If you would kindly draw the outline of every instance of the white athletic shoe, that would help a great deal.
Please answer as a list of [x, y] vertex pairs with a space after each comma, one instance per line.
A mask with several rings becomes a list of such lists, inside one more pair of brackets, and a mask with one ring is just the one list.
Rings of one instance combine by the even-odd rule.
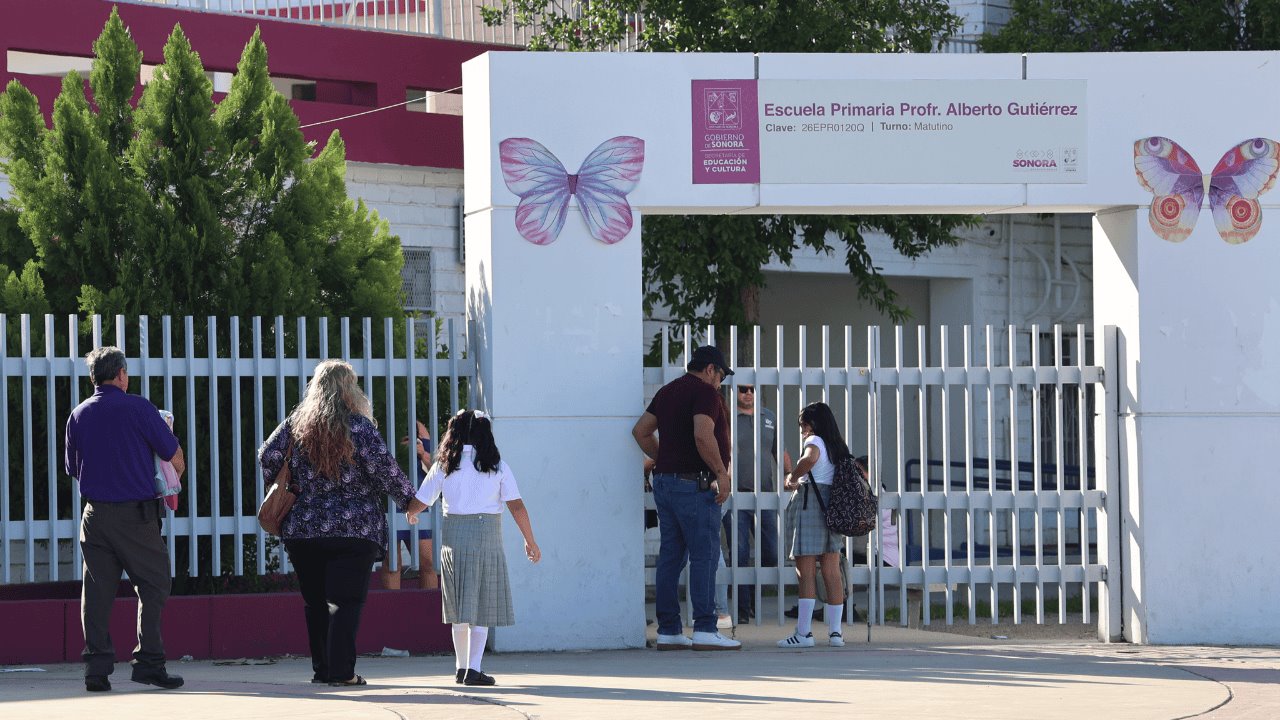
[[805, 648], [814, 647], [815, 641], [811, 632], [802, 637], [794, 633], [790, 636], [777, 642], [777, 646], [783, 648]]
[[657, 636], [656, 649], [660, 651], [679, 650], [685, 650], [693, 647], [693, 641], [683, 634], [670, 635], [658, 634]]
[[845, 644], [841, 632], [832, 632], [829, 636], [829, 645], [833, 647], [843, 647]]
[[718, 632], [698, 632], [694, 631], [692, 641], [692, 650], [699, 651], [737, 650], [741, 650], [741, 642], [725, 637]]
[[733, 621], [731, 616], [727, 614], [719, 614], [717, 621], [717, 629], [721, 630], [733, 628]]

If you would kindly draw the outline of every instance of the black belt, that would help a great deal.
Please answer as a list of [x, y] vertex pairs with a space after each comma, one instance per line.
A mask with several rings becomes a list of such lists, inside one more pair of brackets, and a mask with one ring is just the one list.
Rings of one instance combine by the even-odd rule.
[[673, 473], [679, 479], [688, 481], [697, 482], [714, 479], [714, 475], [709, 471], [699, 471], [701, 472], [683, 473]]
[[107, 502], [109, 501], [98, 501], [85, 498], [85, 502], [90, 506], [100, 509], [112, 508], [111, 514], [121, 510], [129, 510], [138, 512], [140, 520], [144, 522], [154, 521], [159, 523], [164, 514], [161, 508], [161, 500], [157, 498], [142, 500]]

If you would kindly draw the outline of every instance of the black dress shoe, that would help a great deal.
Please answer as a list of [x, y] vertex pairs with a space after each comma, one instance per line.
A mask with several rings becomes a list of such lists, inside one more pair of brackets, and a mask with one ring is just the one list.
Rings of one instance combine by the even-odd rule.
[[143, 684], [152, 685], [165, 689], [175, 689], [183, 686], [184, 681], [181, 676], [169, 674], [165, 669], [161, 668], [160, 669], [140, 671], [135, 669], [132, 674], [132, 681]]
[[456, 672], [456, 677], [455, 682], [458, 684], [463, 684], [467, 671], [466, 669], [458, 669]]
[[85, 677], [85, 685], [86, 691], [93, 692], [103, 692], [111, 690], [111, 685], [107, 676], [103, 675], [89, 675]]
[[496, 684], [494, 678], [478, 670], [468, 669], [463, 681], [464, 685], [471, 686], [492, 686]]
[[798, 604], [794, 605], [790, 609], [784, 612], [784, 616], [788, 618], [797, 619], [799, 614]]

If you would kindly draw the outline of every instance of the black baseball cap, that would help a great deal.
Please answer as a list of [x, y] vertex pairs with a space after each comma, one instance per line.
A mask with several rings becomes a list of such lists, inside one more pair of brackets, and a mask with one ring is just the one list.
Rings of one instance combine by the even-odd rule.
[[726, 376], [734, 375], [734, 371], [728, 367], [723, 354], [716, 346], [701, 346], [694, 350], [687, 368], [691, 371], [694, 366], [704, 366], [707, 364], [713, 364], [723, 371]]

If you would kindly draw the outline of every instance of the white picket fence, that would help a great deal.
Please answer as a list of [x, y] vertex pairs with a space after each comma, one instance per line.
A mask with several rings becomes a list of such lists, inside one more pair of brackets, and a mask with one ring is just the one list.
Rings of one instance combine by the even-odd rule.
[[[734, 510], [778, 510], [778, 545], [783, 567], [763, 567], [759, 535], [752, 539], [752, 563], [721, 569], [717, 582], [752, 586], [759, 624], [763, 597], [794, 596], [796, 577], [785, 556], [783, 509], [790, 494], [781, 489], [783, 454], [800, 450], [796, 416], [807, 403], [820, 400], [832, 405], [852, 452], [869, 455], [870, 477], [879, 480], [879, 506], [896, 516], [898, 566], [884, 566], [884, 529], [846, 542], [847, 591], [865, 593], [871, 618], [883, 624], [887, 607], [898, 608], [898, 623], [931, 623], [929, 608], [941, 603], [944, 622], [1024, 622], [1023, 601], [1034, 600], [1033, 622], [1046, 623], [1047, 609], [1056, 600], [1056, 622], [1068, 622], [1068, 603], [1080, 602], [1080, 620], [1088, 625], [1103, 611], [1118, 619], [1118, 596], [1107, 591], [1108, 566], [1114, 564], [1118, 493], [1109, 491], [1117, 480], [1105, 461], [1107, 437], [1115, 417], [1103, 365], [1090, 357], [1111, 357], [1114, 341], [1096, 344], [1086, 328], [936, 328], [852, 329], [834, 338], [829, 327], [763, 330], [694, 331], [686, 326], [663, 333], [662, 366], [644, 370], [648, 394], [681, 375], [693, 346], [719, 340], [736, 372], [725, 385], [755, 384], [756, 404], [773, 410], [778, 417], [777, 490], [762, 493], [758, 469], [751, 493], [733, 492]], [[740, 448], [733, 430], [733, 467], [743, 451], [757, 457], [768, 448]], [[772, 609], [782, 624], [785, 601], [777, 600]], [[684, 345], [670, 361], [672, 336]], [[735, 414], [736, 390], [729, 390], [729, 413]], [[737, 535], [737, 513], [730, 511], [731, 534]], [[753, 429], [758, 433], [760, 413], [752, 413]], [[656, 571], [649, 567], [646, 582], [652, 586]]]
[[[188, 464], [178, 511], [167, 516], [164, 528], [173, 573], [183, 549], [185, 575], [245, 574], [246, 548], [258, 574], [266, 572], [270, 547], [255, 518], [264, 490], [255, 450], [298, 400], [318, 362], [337, 357], [351, 362], [375, 407], [375, 417], [389, 447], [398, 448], [415, 487], [421, 473], [399, 440], [412, 432], [414, 418], [421, 418], [436, 439], [440, 406], [457, 411], [474, 375], [474, 362], [466, 354], [455, 322], [429, 323], [424, 338], [414, 332], [423, 322], [361, 319], [207, 318], [114, 318], [114, 331], [104, 335], [102, 317], [0, 317], [0, 562], [0, 578], [4, 583], [81, 578], [78, 522], [82, 505], [77, 484], [62, 471], [66, 413], [92, 392], [82, 357], [90, 348], [110, 343], [124, 349], [133, 390], [164, 408], [185, 408], [174, 421]], [[391, 532], [408, 528], [402, 516], [388, 507]], [[410, 542], [415, 566], [420, 564], [418, 542]], [[415, 535], [436, 525], [425, 523], [410, 530]], [[288, 570], [287, 559], [280, 553], [281, 570]]]

